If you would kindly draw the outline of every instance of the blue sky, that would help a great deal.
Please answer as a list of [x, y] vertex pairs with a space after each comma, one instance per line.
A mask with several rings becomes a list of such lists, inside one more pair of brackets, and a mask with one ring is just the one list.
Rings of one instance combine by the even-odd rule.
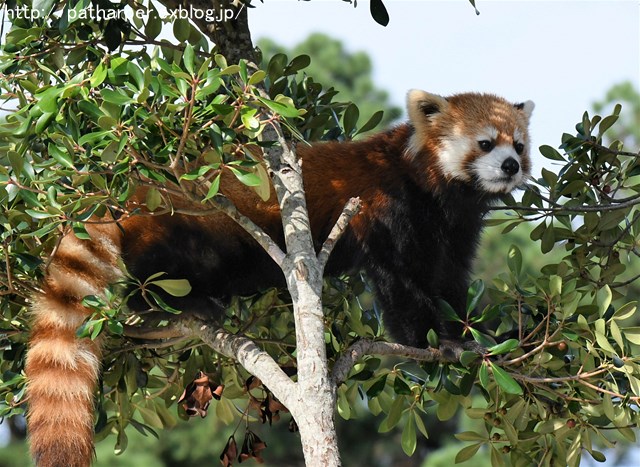
[[[254, 39], [269, 37], [285, 45], [293, 45], [307, 37], [310, 32], [321, 31], [343, 41], [349, 51], [364, 50], [372, 57], [376, 85], [389, 91], [393, 102], [403, 105], [407, 89], [418, 88], [445, 95], [465, 91], [493, 92], [514, 101], [533, 100], [536, 106], [531, 125], [533, 145], [549, 144], [558, 146], [562, 132], [569, 132], [593, 102], [601, 98], [612, 84], [625, 80], [640, 83], [640, 2], [627, 0], [585, 1], [476, 1], [481, 14], [477, 16], [467, 0], [430, 1], [385, 0], [391, 21], [386, 28], [375, 23], [369, 15], [369, 1], [360, 0], [357, 7], [338, 0], [265, 0], [250, 11], [250, 27]], [[538, 174], [543, 160], [538, 158], [533, 174]]]

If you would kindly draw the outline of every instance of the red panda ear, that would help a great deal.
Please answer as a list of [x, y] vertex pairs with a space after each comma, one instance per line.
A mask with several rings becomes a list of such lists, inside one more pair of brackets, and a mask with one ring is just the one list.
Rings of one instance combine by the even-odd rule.
[[444, 111], [449, 104], [444, 97], [434, 94], [429, 93], [425, 91], [413, 89], [408, 92], [407, 97], [407, 108], [409, 117], [414, 126], [419, 126], [424, 123], [424, 121], [433, 115]]
[[529, 119], [535, 107], [534, 101], [528, 100], [526, 101], [518, 104], [514, 104], [514, 107], [518, 110], [522, 110], [527, 117]]

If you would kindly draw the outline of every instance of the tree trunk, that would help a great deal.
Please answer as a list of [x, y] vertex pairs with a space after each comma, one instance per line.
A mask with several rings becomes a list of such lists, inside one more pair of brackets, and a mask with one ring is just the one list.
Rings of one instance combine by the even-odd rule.
[[[266, 128], [263, 135], [265, 139], [279, 140], [281, 147], [268, 150], [267, 158], [281, 208], [287, 249], [287, 254], [281, 264], [293, 301], [297, 348], [298, 380], [294, 387], [289, 383], [260, 370], [262, 382], [273, 391], [291, 412], [298, 425], [306, 465], [316, 467], [336, 467], [341, 465], [337, 443], [334, 415], [336, 403], [336, 389], [330, 377], [326, 356], [324, 336], [324, 318], [321, 298], [323, 265], [316, 256], [312, 239], [303, 188], [302, 176], [294, 154], [289, 149], [276, 123], [274, 128]], [[190, 4], [191, 8], [220, 10], [231, 9], [237, 13], [233, 19], [222, 23], [195, 21], [196, 26], [216, 44], [217, 51], [226, 56], [229, 63], [236, 63], [243, 58], [253, 62], [256, 56], [249, 31], [246, 8], [239, 2], [227, 0], [199, 0]], [[183, 3], [176, 0], [161, 0], [169, 8], [176, 8]]]
[[[336, 402], [336, 391], [329, 376], [324, 335], [324, 317], [321, 299], [322, 281], [322, 271], [315, 258], [305, 263], [299, 262], [289, 276], [295, 278], [295, 283], [290, 284], [294, 306], [298, 370], [298, 403], [295, 409], [290, 409], [299, 427], [306, 466], [333, 467], [341, 466], [334, 417]], [[306, 274], [303, 265], [312, 265]]]

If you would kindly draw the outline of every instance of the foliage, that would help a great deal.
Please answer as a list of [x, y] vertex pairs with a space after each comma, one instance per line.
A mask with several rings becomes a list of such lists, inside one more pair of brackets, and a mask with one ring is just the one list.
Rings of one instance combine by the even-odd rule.
[[[243, 61], [228, 64], [189, 23], [174, 23], [175, 42], [148, 48], [139, 45], [154, 43], [161, 26], [154, 3], [135, 4], [146, 14], [129, 29], [118, 25], [120, 51], [112, 53], [99, 24], [88, 19], [66, 20], [71, 3], [36, 22], [15, 19], [0, 58], [3, 96], [18, 107], [0, 126], [0, 183], [2, 344], [0, 417], [24, 413], [24, 353], [28, 325], [25, 308], [61, 231], [85, 238], [87, 222], [112, 222], [114, 217], [145, 215], [129, 203], [137, 188], [146, 190], [141, 202], [150, 211], [228, 209], [217, 190], [223, 170], [263, 196], [269, 184], [260, 156], [275, 143], [264, 139], [264, 130], [277, 121], [293, 139], [350, 138], [375, 126], [376, 118], [360, 124], [357, 106], [332, 101], [336, 92], [296, 73], [309, 64], [309, 57], [277, 54], [260, 70]], [[638, 154], [624, 150], [620, 142], [602, 143], [621, 111], [605, 117], [584, 115], [575, 135], [563, 135], [561, 152], [547, 145], [539, 148], [544, 156], [559, 165], [556, 171], [545, 170], [528, 188], [519, 203], [506, 198], [508, 215], [489, 222], [508, 231], [524, 224], [536, 224], [530, 235], [544, 254], [563, 249], [563, 257], [547, 264], [538, 277], [524, 272], [521, 250], [514, 246], [504, 253], [509, 272], [493, 279], [490, 288], [476, 281], [469, 290], [467, 334], [489, 348], [484, 356], [465, 352], [458, 363], [445, 365], [401, 360], [394, 364], [375, 356], [364, 356], [337, 389], [337, 413], [347, 421], [366, 410], [380, 417], [379, 433], [402, 426], [401, 447], [409, 456], [416, 451], [418, 438], [429, 434], [423, 417], [430, 412], [445, 422], [461, 411], [482, 426], [456, 435], [470, 444], [458, 453], [458, 461], [471, 458], [485, 445], [493, 465], [578, 464], [584, 450], [600, 461], [599, 445], [610, 446], [609, 431], [633, 442], [640, 394], [639, 328], [627, 324], [636, 306], [625, 301], [626, 288], [636, 280], [627, 267], [637, 254], [640, 187]], [[99, 397], [98, 440], [115, 433], [115, 452], [125, 451], [129, 440], [126, 427], [152, 435], [186, 417], [185, 407], [176, 407], [184, 388], [203, 370], [210, 393], [224, 385], [224, 392], [211, 411], [230, 428], [222, 437], [247, 435], [247, 456], [266, 456], [254, 431], [237, 430], [242, 423], [290, 419], [265, 388], [237, 364], [195, 341], [147, 342], [128, 335], [129, 325], [165, 325], [166, 313], [131, 314], [120, 291], [123, 284], [142, 294], [154, 311], [175, 313], [157, 293], [185, 294], [187, 283], [166, 281], [160, 272], [149, 278], [130, 278], [99, 295], [84, 299], [94, 313], [79, 331], [81, 336], [108, 338]], [[290, 373], [296, 373], [293, 322], [286, 292], [271, 290], [253, 297], [237, 298], [227, 312], [224, 327], [232, 333], [249, 336]], [[332, 364], [362, 338], [381, 340], [383, 331], [370, 293], [361, 276], [326, 279], [325, 298], [327, 356]], [[484, 295], [492, 300], [481, 312], [474, 312]], [[172, 197], [184, 198], [187, 208], [170, 205]], [[209, 403], [195, 397], [199, 409]], [[493, 337], [484, 333], [487, 328], [497, 329]], [[74, 7], [81, 10], [89, 5], [81, 1]], [[456, 319], [443, 303], [443, 313]]]
[[341, 100], [345, 100], [357, 103], [361, 118], [368, 120], [381, 109], [385, 111], [378, 126], [386, 127], [400, 117], [402, 110], [388, 103], [388, 93], [375, 87], [371, 77], [372, 65], [369, 56], [364, 52], [360, 51], [351, 53], [344, 49], [344, 45], [339, 41], [321, 33], [313, 33], [300, 43], [289, 50], [268, 39], [262, 39], [258, 41], [258, 46], [262, 52], [263, 59], [267, 61], [273, 56], [279, 53], [284, 53], [290, 56], [307, 55], [312, 57], [311, 64], [300, 72], [312, 77], [316, 81], [325, 85], [329, 84], [339, 92], [338, 96]]
[[[88, 236], [85, 225], [90, 222], [113, 222], [113, 218], [135, 214], [127, 203], [137, 188], [144, 187], [146, 208], [155, 214], [170, 211], [170, 196], [181, 196], [199, 211], [217, 207], [219, 180], [225, 170], [262, 195], [270, 182], [260, 161], [262, 149], [273, 143], [260, 140], [263, 129], [277, 120], [297, 139], [322, 139], [327, 133], [348, 138], [375, 126], [375, 120], [359, 125], [358, 110], [352, 104], [333, 102], [335, 91], [321, 87], [310, 78], [296, 79], [296, 72], [307, 65], [310, 57], [275, 55], [262, 70], [251, 68], [245, 60], [230, 66], [222, 55], [212, 55], [201, 35], [175, 28], [176, 37], [185, 34], [180, 45], [164, 44], [151, 50], [137, 46], [142, 39], [151, 42], [158, 32], [158, 18], [151, 2], [145, 12], [147, 20], [137, 25], [123, 41], [130, 45], [112, 55], [101, 42], [103, 31], [90, 18], [67, 22], [68, 6], [35, 24], [18, 18], [8, 34], [0, 65], [5, 100], [16, 101], [17, 108], [0, 127], [0, 182], [2, 261], [1, 271], [3, 351], [0, 417], [24, 413], [24, 378], [22, 374], [28, 325], [25, 312], [30, 294], [36, 292], [46, 257], [54, 248], [61, 232], [70, 231], [81, 239]], [[129, 297], [117, 293], [126, 285], [141, 293], [153, 309], [174, 312], [157, 293], [161, 289], [171, 295], [185, 294], [185, 283], [163, 279], [160, 271], [150, 278], [128, 277], [126, 284], [116, 284], [102, 296], [86, 297], [84, 304], [96, 311], [77, 333], [94, 339], [104, 333], [110, 336], [104, 363], [105, 370], [98, 402], [97, 440], [117, 431], [116, 452], [125, 451], [128, 441], [126, 425], [146, 434], [176, 425], [175, 403], [188, 382], [202, 369], [225, 385], [225, 397], [215, 405], [216, 415], [227, 424], [249, 416], [244, 381], [249, 375], [234, 364], [195, 342], [178, 342], [167, 348], [130, 339], [123, 331], [128, 324], [154, 321], [153, 315], [135, 316], [123, 309]], [[227, 329], [255, 337], [285, 366], [293, 366], [292, 319], [285, 302], [272, 290], [259, 297], [237, 300], [228, 313]], [[342, 308], [335, 311], [346, 322]], [[264, 86], [268, 93], [264, 95], [256, 85]]]

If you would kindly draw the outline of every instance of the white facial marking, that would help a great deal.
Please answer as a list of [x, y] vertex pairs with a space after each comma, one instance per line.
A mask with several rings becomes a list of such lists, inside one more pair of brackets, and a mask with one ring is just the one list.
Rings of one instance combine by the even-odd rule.
[[491, 141], [495, 140], [498, 136], [498, 131], [495, 127], [489, 126], [488, 126], [478, 133], [477, 138], [478, 141], [486, 140]]
[[439, 159], [439, 163], [444, 175], [450, 178], [466, 181], [470, 180], [470, 175], [464, 170], [463, 163], [465, 158], [473, 148], [472, 144], [478, 144], [467, 137], [458, 134], [454, 134], [443, 139], [441, 145], [441, 150]]
[[[510, 192], [523, 181], [522, 161], [520, 157], [511, 145], [501, 145], [495, 147], [492, 151], [476, 159], [472, 164], [472, 169], [476, 175], [483, 190], [490, 192]], [[504, 172], [502, 168], [503, 163], [511, 157], [521, 166], [517, 173], [511, 176]]]
[[515, 129], [513, 136], [514, 143], [521, 142], [523, 141], [523, 134], [521, 130], [519, 129]]

